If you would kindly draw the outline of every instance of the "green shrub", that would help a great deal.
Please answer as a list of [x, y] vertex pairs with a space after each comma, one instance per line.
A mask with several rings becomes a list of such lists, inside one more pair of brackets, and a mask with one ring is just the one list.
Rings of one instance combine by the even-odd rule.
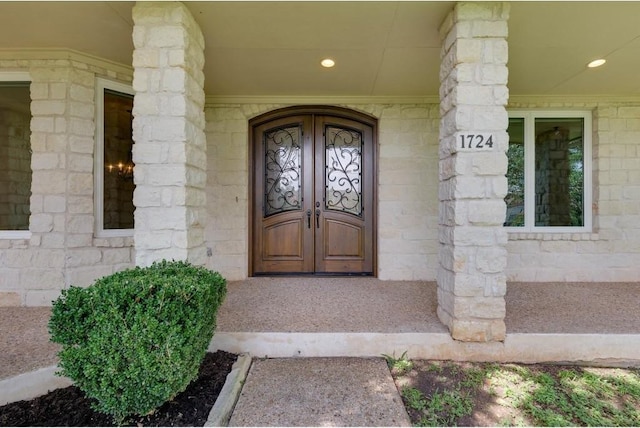
[[122, 423], [128, 416], [148, 414], [184, 390], [197, 375], [215, 328], [217, 310], [226, 295], [226, 280], [217, 273], [182, 262], [161, 261], [146, 268], [134, 268], [101, 278], [88, 288], [73, 287], [63, 291], [60, 297], [54, 302], [49, 327], [52, 340], [63, 345], [59, 354], [61, 374], [70, 378], [89, 397], [96, 399], [95, 410], [112, 415], [116, 423]]

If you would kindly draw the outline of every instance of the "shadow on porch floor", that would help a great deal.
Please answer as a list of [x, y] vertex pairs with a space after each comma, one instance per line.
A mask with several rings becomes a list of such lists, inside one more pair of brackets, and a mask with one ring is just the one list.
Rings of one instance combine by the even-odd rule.
[[[408, 350], [410, 355], [422, 358], [446, 358], [509, 359], [543, 346], [550, 347], [573, 346], [572, 341], [587, 346], [576, 359], [596, 355], [604, 348], [612, 352], [610, 360], [640, 359], [640, 283], [509, 283], [506, 298], [506, 315], [507, 337], [506, 343], [480, 348], [473, 344], [462, 344], [451, 341], [447, 330], [438, 320], [436, 314], [436, 287], [434, 282], [381, 281], [371, 278], [289, 278], [253, 278], [243, 281], [229, 283], [227, 297], [218, 315], [218, 327], [211, 348], [240, 352], [250, 351], [256, 356], [278, 356], [274, 349], [285, 356], [334, 353], [338, 355], [379, 354]], [[47, 324], [51, 308], [0, 308], [0, 379], [55, 364], [57, 347], [48, 341]], [[562, 353], [557, 353], [551, 360], [562, 361]], [[503, 351], [507, 346], [516, 346], [512, 353]], [[623, 347], [620, 356], [616, 354], [618, 347]]]

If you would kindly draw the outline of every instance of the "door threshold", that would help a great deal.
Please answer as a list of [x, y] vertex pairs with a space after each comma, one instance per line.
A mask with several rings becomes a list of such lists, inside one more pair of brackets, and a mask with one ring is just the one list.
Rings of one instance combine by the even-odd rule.
[[255, 273], [251, 276], [254, 277], [307, 277], [305, 278], [312, 277], [370, 277], [375, 278], [374, 273], [351, 273], [337, 272], [307, 273], [303, 272], [299, 273], [278, 273], [270, 272], [268, 273]]

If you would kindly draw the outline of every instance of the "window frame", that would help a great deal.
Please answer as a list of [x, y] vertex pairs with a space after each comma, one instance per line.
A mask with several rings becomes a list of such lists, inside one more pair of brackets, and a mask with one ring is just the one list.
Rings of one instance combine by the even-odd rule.
[[[525, 189], [524, 202], [525, 222], [524, 226], [504, 226], [509, 233], [548, 233], [552, 234], [567, 233], [591, 233], [593, 228], [592, 190], [593, 186], [592, 176], [593, 171], [592, 148], [592, 110], [548, 110], [508, 109], [508, 118], [524, 119], [524, 155], [525, 159], [524, 184]], [[579, 118], [583, 120], [583, 226], [535, 226], [535, 119], [546, 118], [566, 119]]]
[[[25, 71], [2, 71], [0, 74], [0, 81], [5, 82], [28, 82], [32, 84], [33, 80], [29, 72]], [[31, 222], [29, 219], [29, 230], [0, 230], [0, 240], [13, 239], [30, 239], [32, 234], [30, 228]], [[31, 112], [31, 120], [33, 119], [33, 115]], [[31, 145], [31, 134], [29, 138]], [[33, 175], [33, 168], [30, 169]], [[33, 178], [32, 180], [31, 187], [33, 186]], [[31, 199], [30, 201], [30, 211], [31, 209]], [[29, 108], [31, 111], [31, 102]]]
[[95, 223], [95, 235], [99, 238], [126, 237], [132, 237], [135, 229], [105, 229], [104, 226], [104, 95], [105, 89], [130, 95], [135, 95], [132, 85], [104, 78], [96, 77], [96, 106], [95, 110], [96, 114], [95, 123], [96, 123], [94, 179], [95, 179], [94, 186], [95, 192], [94, 201]]

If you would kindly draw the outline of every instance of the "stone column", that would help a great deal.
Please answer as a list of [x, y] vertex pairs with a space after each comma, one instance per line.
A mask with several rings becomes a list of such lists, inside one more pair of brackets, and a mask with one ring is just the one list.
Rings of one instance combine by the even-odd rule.
[[134, 181], [137, 186], [134, 193], [136, 265], [146, 266], [157, 260], [165, 259], [185, 260], [202, 266], [207, 258], [204, 244], [204, 224], [206, 169], [206, 152], [204, 108], [204, 39], [200, 29], [185, 5], [179, 2], [138, 2], [133, 10], [134, 29], [133, 33], [134, 47], [133, 59], [134, 73], [133, 88], [135, 92], [133, 115], [133, 140]]
[[508, 99], [507, 79], [508, 73], [506, 64], [508, 55], [507, 36], [508, 4], [499, 2], [458, 2], [441, 27], [442, 50], [440, 76], [440, 97], [439, 226], [438, 317], [447, 325], [453, 338], [462, 341], [480, 342], [501, 341], [505, 338], [505, 304], [506, 280], [504, 272], [507, 259], [506, 245], [507, 235], [503, 227], [506, 211], [505, 198], [507, 191], [507, 173], [508, 117], [505, 107]]

